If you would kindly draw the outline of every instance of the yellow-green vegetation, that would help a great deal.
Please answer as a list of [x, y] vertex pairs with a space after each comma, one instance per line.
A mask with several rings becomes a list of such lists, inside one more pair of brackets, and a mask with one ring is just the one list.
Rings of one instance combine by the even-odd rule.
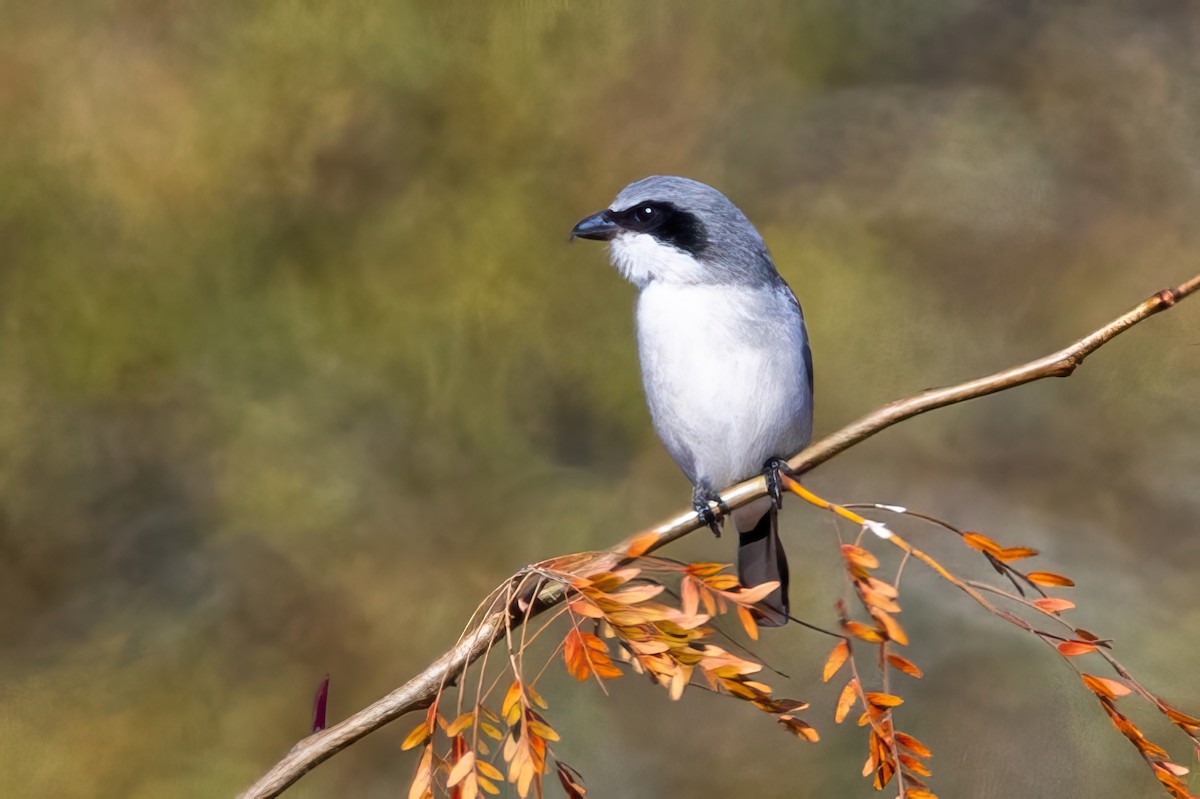
[[[654, 438], [642, 401], [632, 338], [632, 290], [610, 271], [599, 248], [568, 245], [569, 228], [633, 178], [682, 173], [719, 186], [755, 220], [806, 310], [816, 361], [818, 434], [890, 399], [1020, 362], [1070, 342], [1154, 291], [1196, 273], [1200, 211], [1200, 9], [1186, 3], [1015, 4], [990, 0], [761, 2], [146, 2], [0, 3], [0, 793], [7, 797], [218, 797], [245, 787], [307, 730], [312, 692], [331, 673], [330, 720], [374, 701], [449, 646], [480, 597], [521, 564], [613, 542], [687, 504], [688, 488]], [[830, 499], [893, 501], [1036, 547], [1077, 581], [1080, 608], [1100, 608], [1130, 667], [1183, 709], [1197, 709], [1200, 486], [1200, 316], [1184, 306], [1110, 344], [1069, 381], [1051, 381], [917, 418], [811, 475]], [[915, 575], [907, 586], [908, 635], [922, 644], [924, 679], [907, 694], [905, 726], [938, 753], [938, 792], [961, 797], [1156, 795], [1153, 780], [1059, 661]], [[679, 704], [632, 680], [611, 698], [564, 675], [544, 686], [570, 757], [596, 796], [865, 796], [860, 735], [814, 718], [822, 743], [798, 748], [748, 709], [698, 696]], [[324, 764], [294, 789], [296, 797], [403, 795], [417, 760], [400, 749], [405, 723]], [[794, 613], [832, 627], [841, 558], [828, 520], [792, 502], [783, 518], [794, 562]], [[831, 707], [838, 687], [812, 685], [831, 641], [804, 630], [764, 632], [755, 652], [796, 679], [771, 685]], [[734, 544], [695, 535], [675, 555], [727, 562]], [[690, 731], [720, 713], [722, 747]]]

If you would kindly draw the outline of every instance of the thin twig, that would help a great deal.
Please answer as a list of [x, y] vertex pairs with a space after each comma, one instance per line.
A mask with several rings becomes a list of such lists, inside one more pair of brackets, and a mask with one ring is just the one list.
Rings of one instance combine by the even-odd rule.
[[[1200, 289], [1200, 274], [1172, 289], [1164, 289], [1089, 335], [1050, 355], [993, 374], [953, 386], [928, 390], [909, 398], [887, 404], [813, 444], [787, 462], [793, 474], [803, 474], [892, 425], [925, 412], [1046, 378], [1068, 376], [1094, 351], [1135, 324], [1170, 307]], [[430, 666], [402, 686], [339, 723], [300, 740], [287, 755], [241, 795], [239, 799], [267, 799], [278, 796], [312, 768], [363, 737], [407, 713], [428, 707], [441, 685], [505, 635], [506, 627], [521, 620], [511, 618], [508, 608], [486, 615], [476, 628]], [[641, 542], [652, 536], [650, 543], [639, 547], [644, 552], [654, 551], [706, 525], [691, 509], [665, 521], [636, 538]], [[729, 488], [720, 495], [730, 509], [740, 507], [768, 494], [765, 479], [760, 476]], [[564, 587], [551, 583], [531, 597], [532, 615], [562, 600]], [[627, 541], [598, 556], [617, 563], [629, 553]]]

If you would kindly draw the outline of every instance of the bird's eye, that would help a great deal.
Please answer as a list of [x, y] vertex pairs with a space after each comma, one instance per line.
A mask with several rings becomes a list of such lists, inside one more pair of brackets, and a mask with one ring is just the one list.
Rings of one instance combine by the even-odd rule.
[[635, 205], [631, 206], [620, 212], [616, 212], [616, 216], [622, 225], [633, 231], [648, 233], [659, 228], [673, 218], [673, 210], [671, 205], [652, 201], [646, 201]]

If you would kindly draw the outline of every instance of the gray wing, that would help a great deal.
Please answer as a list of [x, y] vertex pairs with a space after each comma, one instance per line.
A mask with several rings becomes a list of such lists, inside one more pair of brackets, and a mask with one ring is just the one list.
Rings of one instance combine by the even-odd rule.
[[776, 290], [785, 297], [788, 305], [794, 309], [798, 325], [798, 334], [800, 339], [804, 369], [804, 382], [803, 389], [806, 393], [804, 405], [808, 417], [807, 426], [811, 431], [811, 421], [813, 405], [814, 378], [813, 359], [802, 308], [794, 293], [783, 278], [775, 271], [776, 285]]

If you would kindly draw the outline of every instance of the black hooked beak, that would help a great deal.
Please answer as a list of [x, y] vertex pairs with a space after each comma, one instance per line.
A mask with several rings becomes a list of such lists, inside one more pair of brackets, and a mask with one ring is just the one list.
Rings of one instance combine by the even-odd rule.
[[571, 231], [571, 239], [580, 238], [605, 241], [610, 240], [615, 236], [619, 228], [617, 224], [611, 220], [609, 211], [605, 210], [581, 220]]

